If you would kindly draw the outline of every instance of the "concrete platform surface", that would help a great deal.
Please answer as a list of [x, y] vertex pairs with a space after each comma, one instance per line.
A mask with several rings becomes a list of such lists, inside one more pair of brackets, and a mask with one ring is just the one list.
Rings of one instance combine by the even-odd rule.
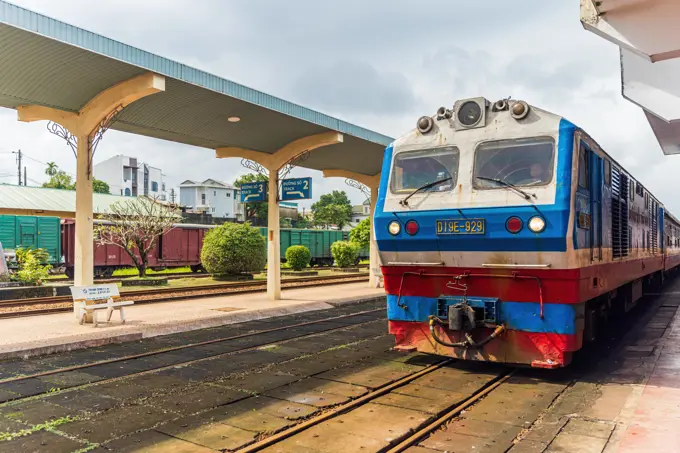
[[[118, 313], [114, 313], [110, 323], [100, 323], [96, 328], [91, 324], [79, 325], [73, 313], [55, 314], [0, 320], [0, 359], [31, 356], [96, 346], [114, 342], [132, 341], [155, 336], [309, 311], [327, 309], [341, 305], [384, 297], [384, 289], [371, 289], [362, 282], [318, 287], [287, 290], [283, 290], [283, 299], [279, 301], [269, 301], [265, 293], [230, 295], [181, 301], [139, 305], [126, 308], [127, 323], [121, 326]], [[105, 316], [100, 313], [99, 320]]]
[[659, 314], [654, 319], [663, 331], [663, 335], [655, 342], [653, 352], [632, 366], [638, 369], [648, 368], [640, 385], [634, 386], [622, 410], [622, 420], [625, 426], [615, 444], [617, 448], [610, 450], [625, 453], [645, 453], [649, 452], [660, 453], [680, 452], [680, 314], [677, 310], [680, 303], [680, 293], [667, 293]]

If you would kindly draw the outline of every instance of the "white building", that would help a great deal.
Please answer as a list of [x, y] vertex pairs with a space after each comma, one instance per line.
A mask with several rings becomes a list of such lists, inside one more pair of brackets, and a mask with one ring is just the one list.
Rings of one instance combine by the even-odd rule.
[[370, 217], [370, 201], [366, 200], [362, 205], [356, 205], [352, 207], [351, 224], [348, 229], [353, 228], [366, 218]]
[[167, 200], [166, 186], [161, 169], [154, 167], [142, 162], [138, 162], [137, 158], [128, 157], [122, 155], [118, 155], [94, 165], [94, 177], [99, 180], [106, 182], [109, 186], [111, 195], [134, 196], [148, 196], [163, 201]]
[[180, 184], [180, 194], [179, 201], [180, 205], [187, 207], [190, 212], [204, 212], [210, 214], [214, 217], [235, 219], [238, 220], [245, 220], [245, 208], [244, 204], [240, 202], [240, 190], [229, 184], [224, 183], [214, 179], [208, 179], [202, 182], [187, 180]]

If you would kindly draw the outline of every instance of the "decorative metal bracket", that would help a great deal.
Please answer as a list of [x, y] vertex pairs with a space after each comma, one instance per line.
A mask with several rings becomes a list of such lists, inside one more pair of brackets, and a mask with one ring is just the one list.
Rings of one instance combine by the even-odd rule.
[[[105, 133], [116, 121], [120, 112], [124, 109], [124, 105], [119, 105], [110, 112], [100, 123], [92, 134], [88, 138], [88, 179], [92, 178], [92, 167], [94, 154], [100, 141]], [[65, 140], [72, 150], [77, 160], [78, 138], [67, 129], [61, 125], [52, 121], [48, 121], [47, 128], [49, 132]]]
[[363, 193], [366, 198], [366, 200], [370, 200], [370, 189], [365, 185], [353, 179], [347, 178], [345, 181], [346, 184], [351, 187], [357, 189]]
[[241, 160], [241, 165], [245, 168], [261, 175], [268, 177], [269, 172], [265, 167], [258, 163], [252, 160], [246, 159], [245, 158]]
[[310, 153], [309, 151], [305, 151], [300, 154], [294, 157], [284, 164], [279, 171], [279, 179], [280, 181], [286, 178], [291, 171], [298, 166], [302, 162], [306, 161], [309, 157]]
[[47, 130], [51, 133], [65, 140], [67, 144], [71, 147], [75, 157], [77, 158], [77, 137], [73, 135], [65, 128], [59, 124], [51, 121], [47, 122]]

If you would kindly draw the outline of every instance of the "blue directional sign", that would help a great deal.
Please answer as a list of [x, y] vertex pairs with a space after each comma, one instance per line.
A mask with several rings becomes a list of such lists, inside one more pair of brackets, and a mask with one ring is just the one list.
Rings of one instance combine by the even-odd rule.
[[267, 200], [267, 182], [254, 182], [252, 183], [245, 183], [241, 185], [241, 202], [249, 203], [256, 202], [262, 202]]
[[302, 178], [286, 179], [282, 181], [282, 189], [281, 200], [289, 200], [312, 199], [312, 178], [308, 177], [309, 178]]

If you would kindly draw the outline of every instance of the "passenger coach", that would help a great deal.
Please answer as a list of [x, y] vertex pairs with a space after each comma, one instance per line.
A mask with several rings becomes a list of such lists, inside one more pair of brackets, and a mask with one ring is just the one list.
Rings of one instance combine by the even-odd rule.
[[645, 288], [660, 285], [665, 274], [680, 264], [680, 225], [647, 190], [597, 145], [587, 133], [562, 117], [519, 101], [503, 100], [490, 104], [484, 97], [457, 101], [452, 109], [441, 108], [434, 117], [420, 117], [415, 128], [386, 149], [374, 226], [388, 298], [389, 328], [399, 348], [475, 360], [504, 362], [550, 368], [567, 365], [584, 340], [594, 340], [598, 326], [613, 310], [627, 311], [640, 299]]

